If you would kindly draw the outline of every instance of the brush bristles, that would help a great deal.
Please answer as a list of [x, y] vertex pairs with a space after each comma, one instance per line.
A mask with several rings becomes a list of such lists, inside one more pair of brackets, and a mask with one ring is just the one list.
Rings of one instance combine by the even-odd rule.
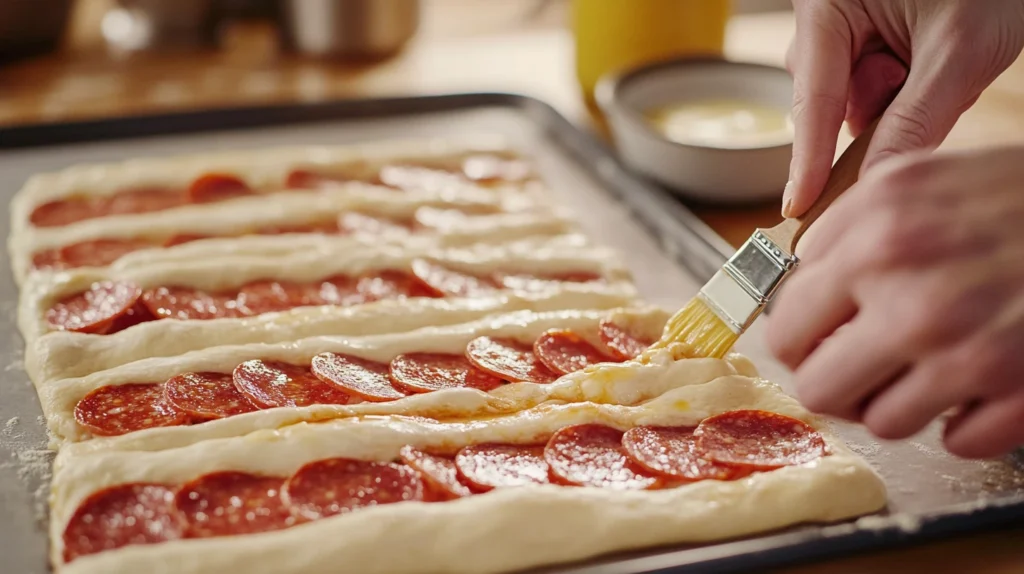
[[722, 358], [731, 350], [739, 336], [701, 299], [694, 298], [668, 321], [660, 340], [650, 347], [650, 351], [680, 345], [687, 351], [683, 354], [694, 357]]

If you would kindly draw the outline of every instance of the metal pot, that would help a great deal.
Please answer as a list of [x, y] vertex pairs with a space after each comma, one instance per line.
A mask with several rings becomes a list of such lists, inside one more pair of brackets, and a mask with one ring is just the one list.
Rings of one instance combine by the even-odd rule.
[[399, 51], [415, 33], [420, 23], [420, 0], [284, 0], [283, 15], [284, 20], [283, 39], [290, 49], [310, 55], [344, 57], [381, 57]]

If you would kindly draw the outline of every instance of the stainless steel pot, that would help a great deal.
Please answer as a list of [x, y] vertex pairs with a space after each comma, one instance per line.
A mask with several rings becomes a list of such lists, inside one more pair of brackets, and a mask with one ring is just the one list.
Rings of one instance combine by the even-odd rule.
[[400, 50], [415, 33], [420, 23], [420, 0], [284, 0], [283, 15], [284, 21], [283, 36], [286, 46], [293, 50], [310, 55], [340, 57], [379, 57], [388, 55]]

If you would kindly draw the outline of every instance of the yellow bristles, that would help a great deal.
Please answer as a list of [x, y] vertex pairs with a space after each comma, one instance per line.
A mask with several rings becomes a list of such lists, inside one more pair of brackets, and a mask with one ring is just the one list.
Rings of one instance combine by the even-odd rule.
[[692, 357], [722, 358], [730, 351], [739, 336], [700, 298], [696, 297], [667, 321], [662, 338], [649, 348], [647, 352], [673, 347], [682, 351], [672, 353]]

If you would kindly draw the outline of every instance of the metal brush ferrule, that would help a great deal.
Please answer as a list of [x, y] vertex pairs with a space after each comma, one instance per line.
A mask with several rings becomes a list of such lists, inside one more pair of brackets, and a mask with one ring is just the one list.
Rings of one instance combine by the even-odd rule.
[[761, 313], [786, 278], [798, 264], [798, 258], [786, 252], [761, 231], [756, 231], [701, 290], [699, 296], [735, 333], [743, 333]]

